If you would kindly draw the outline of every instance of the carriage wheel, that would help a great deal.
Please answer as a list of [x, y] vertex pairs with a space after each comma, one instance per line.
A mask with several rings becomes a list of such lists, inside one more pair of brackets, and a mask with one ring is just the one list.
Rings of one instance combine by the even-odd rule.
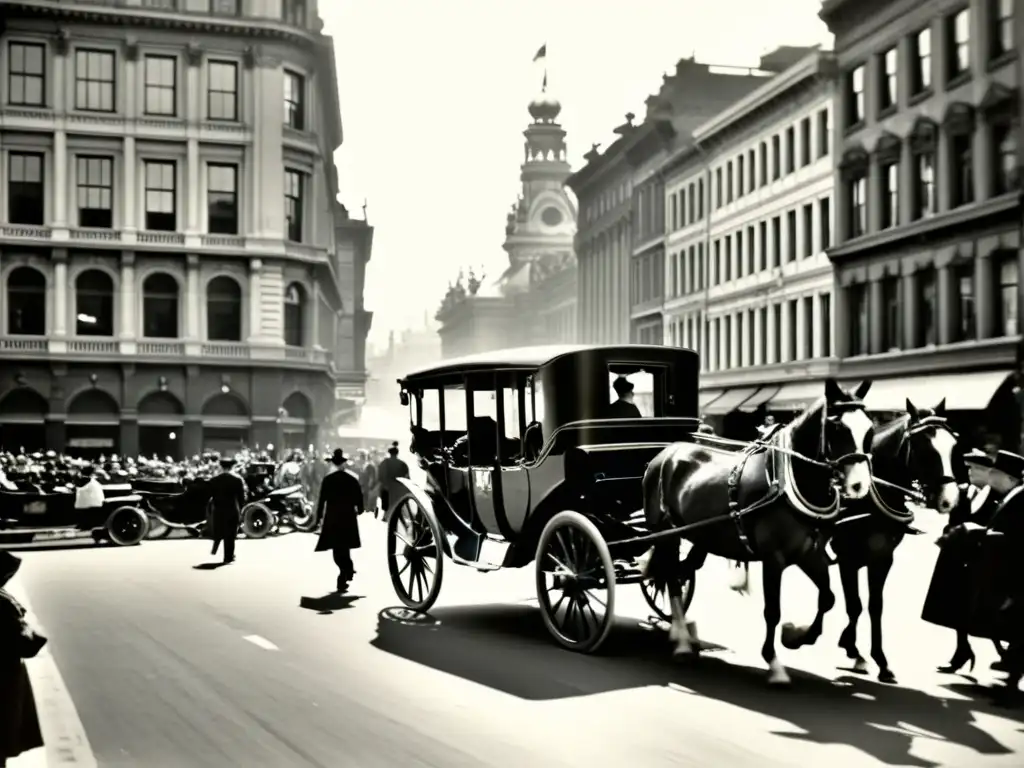
[[427, 612], [439, 596], [443, 573], [443, 549], [441, 529], [436, 517], [430, 512], [422, 507], [412, 495], [405, 495], [394, 506], [387, 525], [388, 555], [388, 567], [394, 589], [404, 605], [416, 611]]
[[[671, 607], [667, 589], [667, 585], [656, 586], [653, 579], [641, 581], [640, 585], [645, 599], [649, 606], [655, 613], [657, 617], [667, 622], [671, 622]], [[696, 577], [695, 572], [688, 581], [682, 585], [682, 595], [684, 612], [688, 612], [693, 598]]]
[[149, 517], [137, 508], [129, 506], [117, 507], [106, 520], [105, 529], [107, 538], [117, 546], [133, 546], [139, 544], [146, 536], [149, 530]]
[[310, 532], [316, 529], [317, 522], [314, 504], [308, 499], [303, 499], [296, 510], [291, 513], [291, 522], [293, 527], [300, 532]]
[[[575, 511], [563, 511], [554, 516], [545, 526], [539, 540], [535, 562], [537, 590], [542, 616], [546, 627], [559, 644], [568, 649], [584, 653], [591, 653], [597, 650], [609, 634], [614, 620], [614, 602], [615, 580], [613, 561], [608, 546], [597, 527], [587, 518]], [[605, 590], [603, 598], [596, 593]]]
[[275, 523], [275, 517], [272, 511], [260, 502], [252, 502], [242, 509], [242, 531], [248, 539], [261, 539], [267, 537]]

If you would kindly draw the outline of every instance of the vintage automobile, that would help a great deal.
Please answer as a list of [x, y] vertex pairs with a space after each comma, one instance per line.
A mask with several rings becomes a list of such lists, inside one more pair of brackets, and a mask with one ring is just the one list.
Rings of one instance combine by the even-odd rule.
[[[483, 571], [534, 564], [537, 590], [544, 622], [557, 643], [575, 651], [594, 652], [612, 629], [616, 585], [639, 583], [651, 607], [664, 619], [664, 599], [643, 576], [637, 559], [650, 547], [652, 534], [645, 526], [641, 484], [646, 465], [665, 445], [685, 439], [698, 429], [699, 356], [690, 350], [657, 346], [629, 345], [621, 346], [551, 346], [514, 349], [450, 360], [399, 379], [401, 402], [410, 408], [412, 446], [425, 480], [399, 480], [405, 488], [387, 511], [388, 565], [393, 585], [401, 601], [412, 610], [426, 611], [438, 600], [445, 559]], [[616, 417], [611, 381], [622, 376], [639, 390], [649, 392], [648, 412], [639, 417]], [[684, 602], [692, 600], [694, 581], [685, 585]]]
[[133, 492], [129, 484], [104, 485], [104, 505], [93, 509], [75, 509], [75, 490], [68, 488], [42, 492], [38, 490], [0, 491], [0, 543], [23, 543], [46, 540], [69, 540], [90, 536], [97, 544], [109, 542], [117, 546], [130, 546], [138, 544], [146, 538], [149, 530], [149, 518], [141, 508], [141, 497]]

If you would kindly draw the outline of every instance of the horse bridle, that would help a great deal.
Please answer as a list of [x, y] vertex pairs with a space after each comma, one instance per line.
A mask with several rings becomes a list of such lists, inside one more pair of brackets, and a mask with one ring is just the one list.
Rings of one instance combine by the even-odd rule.
[[820, 454], [824, 459], [823, 463], [831, 468], [834, 481], [839, 482], [843, 477], [843, 471], [848, 465], [865, 461], [870, 464], [871, 459], [870, 454], [860, 451], [853, 451], [833, 459], [828, 459], [829, 441], [827, 434], [827, 427], [830, 423], [836, 425], [840, 424], [842, 415], [847, 412], [865, 409], [865, 404], [858, 399], [832, 403], [830, 414], [829, 402], [825, 402], [821, 431], [819, 449]]
[[[905, 453], [907, 468], [911, 466], [913, 447], [910, 439], [929, 429], [943, 430], [949, 433], [959, 443], [959, 435], [950, 427], [946, 418], [935, 415], [929, 415], [917, 421], [910, 421], [896, 452], [897, 459]], [[950, 483], [957, 483], [957, 478], [940, 474], [934, 483], [934, 488], [930, 488], [931, 482], [920, 480], [915, 481], [920, 485], [926, 496], [933, 496], [941, 487]]]

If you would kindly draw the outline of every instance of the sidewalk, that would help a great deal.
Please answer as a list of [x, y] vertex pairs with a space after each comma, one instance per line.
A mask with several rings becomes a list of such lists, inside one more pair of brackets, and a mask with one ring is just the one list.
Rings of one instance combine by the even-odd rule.
[[[34, 658], [26, 661], [27, 670], [32, 684], [42, 734], [45, 745], [8, 761], [7, 768], [44, 768], [61, 765], [82, 768], [97, 768], [97, 763], [77, 711], [52, 655], [48, 645]], [[8, 591], [25, 607], [30, 621], [44, 635], [49, 635], [37, 619], [20, 579], [16, 576], [8, 586]]]

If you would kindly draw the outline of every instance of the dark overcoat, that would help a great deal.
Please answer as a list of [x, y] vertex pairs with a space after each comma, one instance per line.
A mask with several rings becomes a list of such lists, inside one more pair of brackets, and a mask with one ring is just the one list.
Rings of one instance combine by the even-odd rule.
[[361, 542], [358, 524], [358, 514], [363, 510], [363, 493], [358, 477], [348, 469], [340, 469], [329, 474], [322, 480], [317, 503], [317, 518], [324, 520], [315, 550], [319, 552], [336, 549], [355, 549], [361, 547]]
[[[24, 752], [43, 746], [43, 742], [31, 683], [23, 659], [36, 655], [46, 640], [32, 630], [26, 621], [24, 608], [6, 591], [0, 588], [0, 761], [16, 757]], [[2, 565], [6, 573], [0, 574], [0, 587], [5, 585], [18, 565]]]
[[246, 489], [244, 481], [238, 476], [230, 472], [226, 471], [215, 476], [209, 480], [207, 488], [209, 493], [213, 519], [212, 524], [213, 539], [219, 541], [237, 538], [241, 508], [245, 505], [246, 495]]

